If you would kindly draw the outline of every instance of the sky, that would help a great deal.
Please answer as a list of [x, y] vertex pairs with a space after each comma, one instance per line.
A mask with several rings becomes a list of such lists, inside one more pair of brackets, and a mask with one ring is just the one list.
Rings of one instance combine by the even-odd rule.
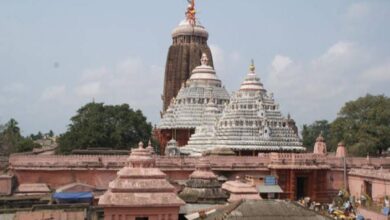
[[[161, 98], [166, 58], [171, 41], [171, 31], [183, 20], [187, 0], [156, 1], [102, 0], [72, 0], [62, 1], [40, 0], [0, 0], [0, 124], [4, 124], [11, 118], [16, 118], [24, 135], [41, 131], [46, 132], [51, 129], [57, 134], [65, 132], [71, 118], [82, 105], [92, 101], [113, 104], [127, 103], [134, 109], [141, 109], [152, 124], [158, 124], [162, 105]], [[334, 120], [344, 103], [369, 93], [390, 95], [390, 0], [353, 1], [325, 0], [296, 0], [292, 1], [278, 0], [259, 1], [249, 0], [196, 0], [197, 16], [209, 33], [208, 43], [212, 51], [217, 74], [230, 93], [236, 91], [247, 73], [250, 60], [254, 59], [257, 73], [267, 90], [272, 92], [284, 115], [290, 113], [299, 126], [323, 119]]]

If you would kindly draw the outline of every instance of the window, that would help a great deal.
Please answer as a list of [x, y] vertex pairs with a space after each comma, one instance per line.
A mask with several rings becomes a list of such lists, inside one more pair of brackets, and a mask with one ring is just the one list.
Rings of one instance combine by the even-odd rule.
[[149, 218], [147, 217], [135, 217], [135, 220], [149, 220]]

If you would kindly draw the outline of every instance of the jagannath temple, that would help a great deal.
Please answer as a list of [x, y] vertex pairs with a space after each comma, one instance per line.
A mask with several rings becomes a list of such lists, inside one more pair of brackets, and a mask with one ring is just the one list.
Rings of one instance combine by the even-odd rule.
[[[267, 93], [255, 72], [255, 67], [253, 63], [239, 90], [230, 97], [221, 81], [217, 76], [210, 62], [211, 52], [207, 45], [208, 32], [199, 23], [194, 14], [194, 6], [190, 5], [186, 13], [186, 17], [173, 32], [173, 44], [169, 50], [168, 54], [164, 85], [163, 106], [160, 123], [154, 131], [160, 143], [160, 152], [174, 154], [200, 155], [205, 151], [217, 148], [228, 148], [234, 151], [238, 155], [256, 154], [260, 152], [279, 151], [305, 151], [299, 139], [297, 128], [293, 119], [283, 117], [279, 109], [279, 105], [275, 103], [272, 93]], [[191, 65], [185, 67], [179, 78], [176, 70], [170, 68], [173, 66], [181, 64], [193, 59], [197, 56], [201, 64], [191, 69]], [[173, 46], [178, 47], [192, 48], [197, 52], [191, 53], [183, 53], [191, 56], [172, 56]], [[182, 84], [179, 90], [175, 89], [178, 83]], [[174, 148], [185, 146], [179, 150]], [[170, 149], [166, 149], [168, 144]]]
[[[248, 73], [237, 92], [233, 94], [229, 102], [225, 107], [219, 119], [214, 124], [210, 124], [211, 128], [207, 129], [204, 124], [197, 131], [202, 134], [195, 133], [194, 138], [190, 138], [189, 144], [181, 149], [183, 153], [200, 156], [203, 151], [211, 150], [217, 148], [229, 148], [241, 155], [256, 155], [260, 152], [281, 151], [285, 151], [296, 152], [305, 150], [300, 140], [298, 135], [290, 126], [288, 118], [283, 117], [279, 109], [279, 105], [275, 103], [272, 93], [267, 93], [255, 72], [255, 67], [252, 62]], [[215, 119], [219, 116], [217, 111], [209, 111], [208, 113], [214, 113]], [[202, 139], [201, 136], [207, 136]]]
[[70, 155], [55, 155], [53, 149], [22, 154], [11, 154], [7, 160], [7, 170], [0, 175], [0, 219], [51, 219], [148, 220], [205, 219], [348, 219], [354, 219], [347, 205], [356, 201], [356, 213], [372, 219], [389, 219], [385, 215], [369, 208], [368, 203], [389, 205], [390, 179], [390, 157], [351, 157], [342, 141], [338, 144], [336, 152], [330, 152], [323, 136], [319, 134], [312, 152], [307, 151], [300, 140], [295, 122], [290, 116], [284, 117], [273, 95], [265, 89], [252, 62], [239, 90], [229, 95], [214, 69], [211, 51], [207, 45], [208, 33], [196, 18], [195, 4], [192, 0], [187, 8], [185, 19], [172, 32], [173, 43], [169, 50], [165, 72], [163, 102], [160, 124], [153, 131], [162, 146], [153, 146], [151, 141], [145, 149], [142, 142], [125, 155], [112, 153], [98, 154], [74, 153]]
[[162, 98], [163, 102], [163, 111], [167, 110], [168, 107], [174, 97], [176, 97], [178, 92], [184, 83], [190, 78], [192, 70], [196, 67], [200, 65], [200, 58], [203, 52], [207, 55], [209, 65], [213, 67], [213, 61], [211, 51], [207, 44], [209, 34], [196, 17], [195, 2], [191, 2], [188, 6], [185, 15], [185, 19], [179, 23], [178, 27], [175, 27], [172, 33], [172, 44], [169, 49], [166, 63], [164, 81], [164, 89]]
[[[212, 102], [216, 104], [217, 111], [221, 112], [226, 104], [229, 102], [229, 95], [225, 88], [222, 85], [221, 80], [219, 80], [213, 67], [208, 64], [209, 60], [206, 53], [203, 53], [201, 59], [201, 65], [196, 67], [192, 72], [190, 78], [184, 82], [176, 97], [171, 99], [171, 102], [167, 110], [163, 113], [161, 121], [158, 127], [158, 131], [161, 145], [165, 147], [168, 141], [172, 139], [176, 140], [179, 146], [186, 144], [189, 138], [204, 119], [207, 103]], [[160, 152], [166, 152], [163, 147]]]

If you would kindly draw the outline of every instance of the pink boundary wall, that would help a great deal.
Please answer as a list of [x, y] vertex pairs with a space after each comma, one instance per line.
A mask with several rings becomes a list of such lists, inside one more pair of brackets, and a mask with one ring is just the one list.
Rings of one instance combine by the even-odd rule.
[[[315, 170], [320, 171], [325, 174], [324, 178], [312, 176], [311, 184], [322, 185], [315, 188], [322, 191], [313, 191], [319, 197], [325, 198], [333, 195], [335, 190], [342, 189], [344, 185], [343, 170], [343, 158], [339, 158], [334, 156], [318, 155], [308, 153], [304, 154], [284, 153], [267, 153], [256, 156], [209, 156], [208, 159], [210, 161], [212, 170], [218, 175], [223, 175], [230, 179], [235, 179], [236, 176], [244, 177], [246, 175], [261, 176], [268, 175], [282, 175], [289, 174], [289, 178], [281, 185], [282, 189], [289, 192], [289, 199], [294, 197], [293, 191], [295, 186], [294, 179], [296, 175], [312, 175]], [[106, 189], [109, 182], [113, 180], [116, 176], [116, 172], [125, 165], [128, 156], [96, 155], [72, 155], [68, 156], [60, 155], [27, 155], [15, 154], [10, 156], [9, 160], [10, 166], [10, 173], [15, 175], [19, 183], [45, 183], [54, 189], [70, 183], [79, 182], [95, 186], [102, 189]], [[156, 166], [166, 173], [170, 180], [186, 180], [191, 172], [195, 170], [195, 164], [199, 162], [200, 157], [174, 157], [156, 156]], [[390, 158], [369, 158], [371, 159], [351, 157], [346, 159], [347, 170], [364, 166], [377, 167], [390, 167]], [[356, 185], [353, 181], [357, 181], [352, 178], [348, 183], [353, 192], [357, 192]]]
[[349, 188], [351, 195], [353, 195], [358, 199], [363, 191], [364, 193], [365, 186], [365, 182], [369, 182], [372, 187], [372, 199], [377, 202], [382, 201], [385, 195], [390, 196], [390, 170], [378, 170], [372, 171], [360, 169], [354, 169], [349, 173], [348, 180], [349, 184]]

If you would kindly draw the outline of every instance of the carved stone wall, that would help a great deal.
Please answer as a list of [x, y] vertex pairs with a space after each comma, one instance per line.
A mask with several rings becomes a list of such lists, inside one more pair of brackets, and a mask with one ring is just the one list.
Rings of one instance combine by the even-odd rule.
[[166, 63], [165, 72], [163, 97], [163, 111], [165, 111], [169, 105], [172, 98], [176, 96], [178, 92], [181, 87], [182, 83], [189, 79], [191, 72], [195, 67], [200, 65], [200, 60], [202, 53], [206, 53], [209, 60], [209, 65], [214, 67], [211, 51], [206, 42], [205, 38], [203, 42], [193, 42], [189, 43], [185, 42], [178, 42], [171, 45], [169, 49]]

